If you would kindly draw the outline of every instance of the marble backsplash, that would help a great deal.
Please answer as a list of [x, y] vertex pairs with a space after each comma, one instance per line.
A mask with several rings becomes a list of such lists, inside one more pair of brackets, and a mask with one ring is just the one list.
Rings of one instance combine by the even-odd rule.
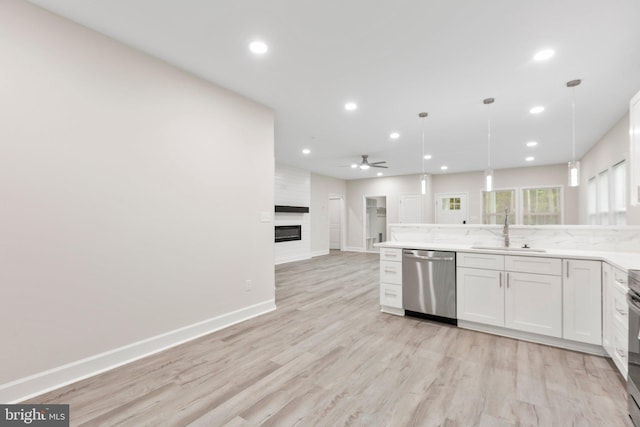
[[[510, 247], [521, 247], [525, 244], [533, 248], [594, 250], [601, 251], [640, 252], [640, 227], [634, 226], [620, 227], [565, 225], [558, 226], [509, 226]], [[461, 244], [491, 246], [503, 246], [503, 226], [493, 225], [449, 225], [427, 224], [389, 224], [388, 229], [389, 241], [407, 242]]]

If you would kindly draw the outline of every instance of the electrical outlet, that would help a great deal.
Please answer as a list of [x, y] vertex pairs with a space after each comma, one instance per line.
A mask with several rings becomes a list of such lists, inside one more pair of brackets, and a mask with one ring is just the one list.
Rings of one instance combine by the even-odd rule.
[[247, 292], [251, 291], [252, 289], [252, 280], [248, 279], [245, 282], [245, 286], [244, 291]]

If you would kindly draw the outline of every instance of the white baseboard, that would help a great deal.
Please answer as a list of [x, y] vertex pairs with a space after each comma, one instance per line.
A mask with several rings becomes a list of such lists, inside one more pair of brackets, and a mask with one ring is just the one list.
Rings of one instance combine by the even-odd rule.
[[507, 337], [561, 348], [601, 356], [606, 356], [606, 353], [602, 346], [558, 338], [540, 335], [532, 333], [494, 326], [481, 324], [477, 323], [458, 319], [458, 327]]
[[367, 252], [361, 247], [346, 247], [344, 250], [344, 251], [357, 252]]
[[311, 258], [311, 255], [307, 253], [308, 254], [299, 255], [277, 259], [275, 261], [275, 265], [298, 261], [307, 260]]
[[325, 250], [314, 251], [311, 253], [311, 257], [314, 257], [327, 255], [330, 253], [329, 249]]
[[275, 300], [270, 300], [203, 321], [118, 348], [39, 373], [7, 383], [0, 385], [0, 403], [6, 404], [17, 403], [81, 380], [85, 379], [170, 348], [176, 346], [276, 309]]

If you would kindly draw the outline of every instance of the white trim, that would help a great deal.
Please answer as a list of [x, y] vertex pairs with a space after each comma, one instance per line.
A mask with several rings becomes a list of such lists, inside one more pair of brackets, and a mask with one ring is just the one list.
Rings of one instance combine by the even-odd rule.
[[393, 307], [385, 306], [381, 306], [381, 310], [379, 310], [383, 313], [391, 314], [399, 316], [404, 316], [405, 314], [405, 310], [403, 309]]
[[314, 257], [315, 257], [327, 255], [330, 253], [330, 250], [320, 250], [318, 251], [313, 251], [311, 254], [312, 259]]
[[307, 260], [311, 258], [311, 256], [309, 255], [294, 255], [296, 256], [292, 256], [284, 258], [279, 259], [275, 261], [275, 265], [285, 264], [286, 263], [298, 261]]
[[352, 252], [366, 252], [363, 248], [359, 247], [347, 247], [346, 246], [345, 251]]
[[590, 344], [532, 333], [520, 331], [468, 321], [458, 319], [458, 327], [471, 330], [488, 333], [505, 337], [547, 345], [580, 352], [602, 356], [608, 356], [602, 346]]
[[[346, 214], [345, 197], [344, 195], [334, 194], [330, 193], [328, 199], [330, 205], [330, 201], [338, 199], [340, 200], [340, 249], [341, 251], [345, 250], [346, 244]], [[327, 211], [328, 220], [329, 246], [329, 251], [331, 248], [331, 241], [330, 237], [331, 223], [329, 217], [329, 208]]]
[[9, 404], [23, 401], [53, 390], [99, 374], [198, 338], [249, 319], [276, 310], [275, 300], [269, 300], [161, 334], [127, 345], [26, 377], [0, 385], [0, 402]]
[[[362, 216], [363, 220], [362, 222], [363, 226], [362, 230], [363, 246], [364, 250], [361, 252], [374, 253], [378, 253], [378, 250], [367, 250], [367, 231], [368, 225], [367, 198], [385, 198], [385, 209], [389, 208], [388, 207], [388, 198], [386, 194], [383, 195], [363, 195], [363, 205]], [[385, 217], [385, 232], [387, 229], [388, 222]]]

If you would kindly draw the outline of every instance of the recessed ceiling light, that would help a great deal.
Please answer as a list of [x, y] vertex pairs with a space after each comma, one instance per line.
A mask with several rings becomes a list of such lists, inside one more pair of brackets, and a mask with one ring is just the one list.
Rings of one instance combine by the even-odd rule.
[[554, 56], [555, 52], [554, 50], [550, 49], [545, 49], [538, 52], [534, 55], [533, 59], [537, 61], [542, 61], [547, 60]]
[[534, 147], [538, 145], [538, 142], [536, 141], [529, 141], [531, 142], [527, 142], [526, 145], [528, 147]]
[[398, 139], [400, 135], [398, 132], [393, 132], [390, 134], [390, 138], [393, 139]]
[[265, 54], [268, 50], [268, 45], [261, 41], [257, 40], [250, 43], [249, 46], [250, 51], [256, 54], [260, 55]]
[[306, 155], [309, 154], [310, 154], [311, 150], [307, 148], [306, 148], [302, 150], [302, 153]]
[[544, 111], [546, 109], [542, 106], [536, 106], [532, 108], [531, 107], [530, 112], [532, 114], [538, 114]]
[[426, 154], [428, 155], [424, 155], [424, 159], [426, 160], [430, 160], [432, 157], [432, 155]]
[[352, 111], [357, 109], [357, 104], [353, 102], [349, 102], [345, 104], [344, 108], [348, 111]]
[[383, 176], [383, 173], [382, 172], [378, 172], [377, 175], [378, 176]]
[[448, 166], [444, 165], [439, 168], [442, 170], [447, 170], [448, 168]]
[[359, 166], [355, 163], [352, 163], [350, 167], [353, 169], [357, 168]]
[[535, 160], [536, 159], [532, 156], [528, 156], [530, 157], [526, 157], [525, 160], [525, 161], [530, 162]]

